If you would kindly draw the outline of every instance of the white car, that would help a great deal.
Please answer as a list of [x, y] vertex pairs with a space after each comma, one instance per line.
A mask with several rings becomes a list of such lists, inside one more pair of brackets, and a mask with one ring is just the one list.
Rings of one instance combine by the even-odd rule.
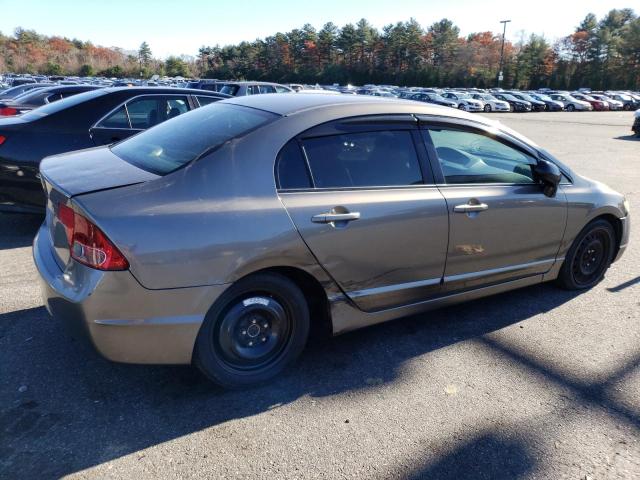
[[472, 95], [472, 97], [477, 100], [484, 102], [484, 112], [490, 112], [494, 111], [503, 112], [510, 112], [510, 106], [508, 102], [500, 100], [489, 94], [477, 93]]
[[592, 111], [593, 109], [592, 105], [585, 101], [579, 100], [567, 93], [558, 93], [550, 95], [553, 100], [561, 101], [564, 105], [566, 111]]
[[636, 137], [640, 137], [640, 109], [634, 112], [634, 123], [632, 127], [632, 131], [636, 134]]
[[463, 92], [444, 92], [442, 96], [458, 103], [458, 109], [464, 110], [470, 112], [478, 112], [483, 111], [485, 106], [484, 102], [473, 98], [469, 93]]

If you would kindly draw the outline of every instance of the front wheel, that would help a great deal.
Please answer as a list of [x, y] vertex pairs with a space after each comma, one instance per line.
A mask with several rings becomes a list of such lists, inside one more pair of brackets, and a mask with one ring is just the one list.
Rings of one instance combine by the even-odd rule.
[[570, 290], [581, 290], [590, 288], [601, 281], [614, 258], [615, 240], [615, 233], [611, 224], [605, 220], [595, 220], [587, 225], [575, 239], [565, 258], [558, 277], [557, 282], [561, 287]]
[[509, 110], [510, 112], [514, 112], [514, 107], [511, 103], [509, 106]]
[[566, 108], [567, 111], [572, 112], [575, 110], [575, 106], [573, 104], [569, 104]]
[[461, 103], [461, 104], [458, 105], [458, 109], [465, 111], [466, 111], [466, 109], [465, 105]]
[[484, 112], [488, 113], [492, 111], [492, 109], [491, 105], [487, 104], [484, 107]]
[[261, 273], [242, 279], [228, 289], [209, 311], [198, 335], [194, 353], [194, 362], [209, 379], [224, 387], [242, 387], [262, 383], [277, 375], [298, 357], [306, 344], [310, 326], [309, 311], [304, 295], [294, 283], [285, 277], [272, 273]]

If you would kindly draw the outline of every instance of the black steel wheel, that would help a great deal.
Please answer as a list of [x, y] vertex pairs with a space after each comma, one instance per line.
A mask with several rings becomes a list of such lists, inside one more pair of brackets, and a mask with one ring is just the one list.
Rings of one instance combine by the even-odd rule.
[[562, 287], [573, 290], [585, 289], [590, 288], [600, 282], [613, 260], [615, 245], [615, 233], [611, 224], [605, 220], [596, 220], [585, 227], [575, 240], [568, 252], [558, 278], [558, 282]]
[[208, 314], [199, 333], [194, 354], [194, 363], [214, 382], [226, 387], [238, 387], [261, 383], [275, 376], [298, 357], [306, 343], [309, 330], [309, 311], [304, 296], [297, 286], [287, 278], [273, 273], [261, 273], [246, 278], [233, 285], [214, 305]]

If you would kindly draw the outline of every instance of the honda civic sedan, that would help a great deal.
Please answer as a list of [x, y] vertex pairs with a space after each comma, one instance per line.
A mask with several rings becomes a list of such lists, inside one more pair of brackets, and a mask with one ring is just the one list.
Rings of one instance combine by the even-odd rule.
[[453, 109], [414, 102], [369, 97], [292, 94], [251, 96], [224, 100], [172, 119], [115, 145], [79, 151], [45, 159], [40, 168], [47, 195], [46, 219], [34, 241], [33, 254], [41, 279], [44, 302], [54, 317], [85, 338], [108, 360], [133, 363], [195, 364], [212, 380], [228, 388], [253, 384], [277, 375], [300, 355], [309, 337], [327, 331], [336, 334], [423, 311], [547, 281], [575, 291], [597, 285], [613, 261], [621, 257], [629, 238], [629, 205], [621, 194], [578, 174], [532, 142], [495, 122]]

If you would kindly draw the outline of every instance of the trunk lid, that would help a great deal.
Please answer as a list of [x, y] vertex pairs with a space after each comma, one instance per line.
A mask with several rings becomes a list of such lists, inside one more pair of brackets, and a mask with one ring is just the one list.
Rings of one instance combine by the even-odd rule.
[[66, 232], [59, 216], [59, 206], [63, 204], [77, 210], [73, 203], [72, 198], [79, 195], [141, 183], [159, 178], [157, 175], [138, 168], [119, 158], [106, 147], [99, 147], [45, 158], [40, 166], [41, 178], [47, 199], [45, 220], [51, 239], [56, 261], [63, 270], [70, 259], [69, 246]]

